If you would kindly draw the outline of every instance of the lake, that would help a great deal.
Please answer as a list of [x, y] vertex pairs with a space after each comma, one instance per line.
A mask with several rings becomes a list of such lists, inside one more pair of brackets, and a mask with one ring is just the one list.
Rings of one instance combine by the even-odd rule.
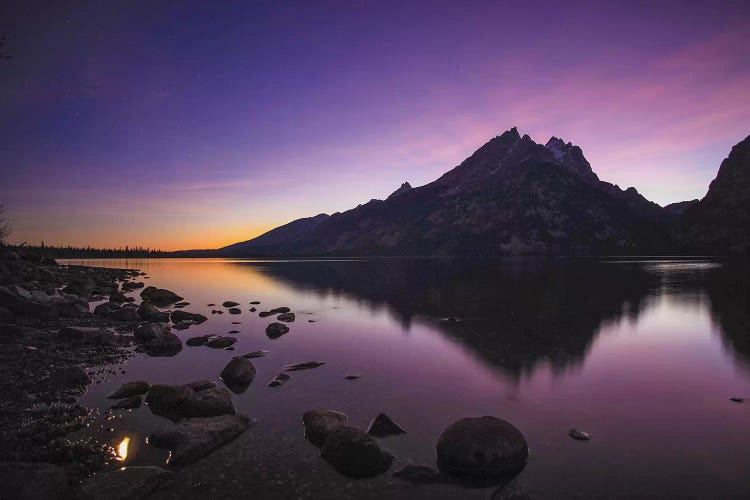
[[[350, 424], [363, 429], [382, 411], [406, 429], [407, 433], [378, 441], [398, 457], [391, 471], [407, 463], [435, 464], [434, 445], [441, 432], [454, 421], [467, 416], [494, 415], [508, 420], [523, 432], [532, 450], [527, 466], [518, 478], [535, 498], [750, 498], [750, 403], [731, 402], [730, 397], [750, 398], [750, 277], [746, 263], [700, 259], [610, 259], [408, 259], [283, 261], [204, 259], [110, 260], [71, 260], [66, 263], [140, 269], [149, 275], [145, 283], [173, 290], [192, 304], [183, 310], [208, 315], [209, 321], [176, 333], [181, 338], [239, 330], [234, 352], [187, 346], [174, 357], [150, 357], [139, 353], [81, 398], [81, 404], [104, 411], [113, 403], [104, 396], [125, 381], [143, 379], [153, 383], [179, 384], [207, 378], [219, 381], [219, 373], [232, 356], [258, 350], [272, 351], [267, 357], [252, 360], [259, 373], [247, 390], [233, 396], [237, 411], [259, 420], [257, 424], [231, 443], [193, 465], [177, 469], [177, 484], [156, 498], [203, 497], [232, 498], [490, 498], [496, 488], [449, 485], [413, 485], [386, 474], [371, 479], [351, 480], [333, 471], [304, 438], [300, 415], [311, 408], [327, 408], [348, 413]], [[83, 432], [116, 444], [131, 438], [125, 465], [163, 464], [168, 455], [145, 444], [145, 437], [157, 427], [172, 424], [144, 407], [112, 413], [117, 417], [100, 423], [114, 432], [93, 427]], [[272, 340], [263, 331], [272, 320], [247, 311], [256, 299], [259, 311], [286, 305], [297, 314], [288, 334]], [[290, 382], [273, 389], [266, 384], [288, 364], [309, 361], [326, 362], [322, 367], [293, 373]], [[241, 303], [241, 315], [211, 315], [226, 299]], [[595, 435], [587, 443], [570, 439], [567, 431], [575, 426]], [[344, 379], [347, 374], [363, 374], [357, 381]]]

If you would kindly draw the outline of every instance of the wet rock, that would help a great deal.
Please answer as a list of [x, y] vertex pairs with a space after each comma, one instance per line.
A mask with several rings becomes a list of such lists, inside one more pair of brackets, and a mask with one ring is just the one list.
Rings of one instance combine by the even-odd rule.
[[261, 357], [265, 357], [266, 355], [270, 354], [270, 351], [260, 350], [262, 351], [254, 351], [243, 355], [241, 356], [249, 359], [252, 359]]
[[136, 322], [140, 320], [140, 318], [136, 309], [127, 307], [122, 307], [122, 308], [112, 312], [109, 317], [115, 320], [125, 322]]
[[258, 305], [262, 302], [258, 301], [252, 301], [248, 303], [251, 305]]
[[380, 413], [370, 423], [367, 432], [369, 434], [376, 437], [385, 437], [407, 433], [404, 429], [384, 413]]
[[92, 280], [88, 279], [72, 279], [68, 285], [62, 289], [62, 292], [78, 296], [88, 297], [96, 286]]
[[124, 384], [107, 396], [110, 399], [122, 399], [147, 393], [150, 387], [149, 383], [145, 381], [132, 381]]
[[226, 301], [222, 303], [222, 305], [223, 307], [228, 308], [234, 307], [239, 305], [239, 303], [232, 301]]
[[447, 482], [448, 478], [444, 477], [440, 472], [426, 465], [415, 465], [409, 464], [392, 473], [393, 476], [413, 483], [426, 484], [438, 483], [443, 482]]
[[436, 451], [438, 468], [442, 473], [470, 480], [497, 478], [516, 474], [524, 468], [528, 457], [528, 445], [522, 433], [507, 421], [491, 416], [461, 419], [450, 426], [440, 435], [436, 447]]
[[364, 376], [361, 374], [351, 374], [345, 376], [345, 379], [350, 380], [355, 380], [360, 378]]
[[238, 330], [231, 330], [227, 333], [232, 334], [237, 334], [241, 332]]
[[65, 500], [70, 498], [70, 485], [68, 476], [63, 468], [52, 464], [37, 462], [0, 462], [0, 478], [2, 478], [2, 498], [10, 500]]
[[590, 434], [586, 432], [579, 429], [573, 428], [571, 429], [570, 429], [568, 433], [571, 438], [578, 440], [587, 441], [594, 437]]
[[266, 327], [265, 332], [268, 337], [272, 339], [276, 339], [283, 335], [289, 331], [289, 327], [281, 323], [272, 323]]
[[161, 289], [151, 286], [144, 288], [140, 295], [143, 299], [147, 299], [152, 303], [156, 305], [169, 305], [180, 301], [184, 298], [167, 289]]
[[279, 374], [273, 379], [269, 382], [268, 386], [271, 387], [275, 387], [280, 386], [287, 382], [291, 377], [289, 375], [281, 373], [282, 374]]
[[307, 362], [289, 365], [285, 366], [284, 371], [296, 371], [308, 369], [312, 369], [326, 364], [323, 362], [319, 362], [313, 361], [311, 362]]
[[235, 413], [235, 409], [232, 402], [231, 395], [226, 389], [216, 388], [206, 388], [196, 392], [195, 390], [182, 402], [180, 410], [187, 418], [216, 416]]
[[196, 313], [192, 313], [184, 311], [175, 311], [171, 313], [171, 319], [173, 323], [190, 322], [196, 324], [200, 324], [208, 320], [208, 318], [200, 314]]
[[142, 282], [136, 282], [126, 281], [122, 283], [122, 289], [125, 291], [130, 291], [144, 287], [144, 283]]
[[348, 423], [348, 416], [343, 413], [331, 410], [323, 409], [316, 409], [305, 412], [302, 418], [305, 436], [315, 446], [320, 447], [331, 432], [340, 426]]
[[194, 337], [187, 339], [186, 344], [189, 346], [199, 346], [206, 345], [209, 340], [214, 336], [211, 335], [206, 335], [202, 336]]
[[109, 408], [113, 409], [133, 409], [141, 407], [141, 400], [140, 396], [132, 396], [127, 398], [120, 400]]
[[271, 314], [288, 313], [292, 310], [288, 307], [280, 307], [272, 309], [269, 311]]
[[150, 321], [154, 322], [165, 323], [169, 321], [169, 313], [163, 312], [159, 310], [156, 306], [147, 301], [143, 301], [137, 310], [137, 313], [140, 318], [145, 321]]
[[184, 307], [190, 305], [190, 303], [185, 301], [181, 301], [183, 302], [179, 302], [173, 305], [178, 306]]
[[266, 317], [274, 315], [275, 314], [267, 311], [262, 311], [259, 313], [259, 317], [263, 318]]
[[281, 313], [277, 318], [277, 320], [285, 322], [294, 322], [295, 320], [295, 314], [293, 313]]
[[221, 372], [220, 376], [229, 389], [236, 393], [243, 392], [256, 376], [257, 371], [252, 363], [249, 359], [239, 356], [232, 359]]
[[193, 389], [187, 385], [174, 385], [154, 384], [151, 387], [146, 398], [146, 402], [154, 413], [158, 415], [163, 415], [179, 411], [182, 404], [186, 400], [194, 393]]
[[328, 435], [321, 448], [321, 456], [339, 472], [344, 475], [354, 478], [362, 478], [375, 476], [388, 470], [392, 464], [394, 458], [392, 454], [380, 448], [377, 442], [369, 435], [357, 429], [341, 424]]
[[236, 315], [241, 314], [241, 309], [237, 308], [229, 308], [228, 311], [231, 315], [232, 314]]
[[206, 345], [211, 348], [220, 348], [222, 349], [231, 346], [238, 341], [233, 337], [218, 336], [211, 339], [207, 341]]
[[63, 340], [74, 343], [82, 344], [114, 345], [118, 343], [117, 337], [113, 332], [94, 327], [66, 326], [58, 332], [58, 337]]
[[223, 311], [219, 310], [213, 310], [212, 309], [211, 314], [223, 314]]
[[224, 415], [219, 417], [196, 418], [187, 420], [173, 427], [158, 431], [149, 437], [149, 444], [159, 448], [171, 449], [169, 463], [173, 465], [186, 465], [191, 464], [239, 436], [248, 427], [255, 422], [245, 415]]
[[124, 467], [109, 473], [98, 473], [84, 484], [75, 500], [98, 500], [102, 499], [113, 500], [134, 500], [146, 498], [163, 485], [168, 482], [173, 480], [173, 473], [159, 467], [151, 466], [140, 466], [136, 467]]
[[167, 332], [146, 344], [146, 352], [148, 356], [155, 357], [168, 357], [176, 355], [182, 350], [183, 346], [182, 341], [174, 334], [170, 332]]
[[96, 306], [93, 311], [96, 316], [108, 316], [118, 309], [120, 309], [120, 305], [116, 303], [112, 302], [106, 302]]
[[249, 312], [255, 312], [258, 310], [254, 307], [251, 307], [249, 310]]
[[171, 331], [171, 326], [167, 323], [145, 323], [137, 327], [134, 333], [134, 335], [137, 341], [144, 342], [149, 342], [162, 336]]
[[110, 302], [117, 303], [121, 303], [126, 302], [127, 298], [123, 292], [119, 291], [113, 291], [110, 295], [109, 300]]
[[190, 386], [195, 392], [203, 391], [204, 390], [211, 389], [217, 386], [216, 382], [209, 380], [197, 380], [186, 385]]
[[743, 403], [747, 401], [746, 400], [745, 398], [735, 397], [730, 397], [729, 400], [733, 402], [739, 403]]

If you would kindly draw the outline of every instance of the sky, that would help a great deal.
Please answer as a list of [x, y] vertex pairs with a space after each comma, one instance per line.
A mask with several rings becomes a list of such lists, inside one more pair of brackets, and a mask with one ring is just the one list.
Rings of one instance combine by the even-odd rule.
[[730, 148], [750, 133], [750, 5], [741, 1], [616, 2], [381, 0], [211, 2], [199, 1], [16, 1], [0, 2], [0, 31], [7, 34], [9, 59], [0, 60], [0, 199], [13, 226], [12, 242], [120, 247], [125, 245], [167, 249], [214, 248], [251, 238], [295, 218], [346, 210], [374, 198], [383, 199], [407, 180], [414, 186], [425, 185], [459, 163], [485, 142], [513, 126], [542, 144], [553, 135], [580, 146], [600, 178], [624, 187], [635, 186], [644, 196], [660, 204], [702, 197]]

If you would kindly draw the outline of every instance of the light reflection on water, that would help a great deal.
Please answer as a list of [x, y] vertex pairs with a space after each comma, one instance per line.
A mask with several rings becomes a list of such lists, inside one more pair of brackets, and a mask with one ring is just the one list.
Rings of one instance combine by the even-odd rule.
[[[184, 259], [82, 262], [95, 265], [140, 268], [152, 277], [145, 282], [176, 291], [192, 304], [184, 310], [206, 314], [211, 320], [177, 334], [184, 340], [192, 336], [240, 330], [234, 352], [187, 346], [174, 358], [137, 357], [128, 363], [127, 374], [92, 388], [81, 403], [106, 408], [105, 395], [122, 382], [143, 378], [153, 383], [182, 383], [201, 378], [215, 379], [231, 356], [257, 350], [271, 350], [270, 356], [252, 360], [259, 373], [249, 389], [233, 397], [238, 410], [260, 420], [252, 436], [282, 436], [306, 452], [299, 421], [302, 412], [315, 406], [347, 411], [353, 424], [361, 427], [382, 410], [407, 428], [408, 434], [386, 441], [402, 463], [434, 463], [433, 444], [443, 428], [463, 416], [493, 414], [510, 420], [526, 434], [533, 456], [521, 478], [534, 489], [563, 497], [573, 495], [677, 495], [701, 497], [720, 491], [728, 498], [749, 493], [745, 475], [750, 466], [750, 406], [728, 402], [732, 395], [750, 395], [750, 330], [747, 267], [742, 263], [724, 263], [701, 260], [569, 260], [517, 259], [502, 261], [410, 259], [294, 261]], [[298, 313], [289, 333], [273, 341], [263, 333], [270, 319], [246, 312], [253, 300], [261, 300], [258, 311], [286, 305]], [[143, 408], [122, 414], [114, 426], [140, 442], [153, 429], [168, 422]], [[274, 390], [265, 386], [287, 364], [316, 360], [326, 362], [321, 368], [294, 373], [290, 382]], [[132, 464], [163, 464], [165, 452], [143, 445]], [[229, 300], [242, 304], [242, 315], [211, 315], [209, 304]], [[573, 426], [597, 435], [583, 447], [566, 435]], [[364, 373], [362, 380], [344, 380], [348, 373]], [[202, 461], [207, 465], [223, 456], [218, 452]], [[486, 498], [487, 491], [461, 493]], [[327, 468], [314, 471], [327, 478]]]

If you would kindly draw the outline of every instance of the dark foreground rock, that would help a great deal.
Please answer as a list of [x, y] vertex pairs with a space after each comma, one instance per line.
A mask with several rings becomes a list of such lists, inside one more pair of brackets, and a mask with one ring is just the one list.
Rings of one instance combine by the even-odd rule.
[[294, 322], [295, 320], [295, 314], [290, 312], [288, 313], [284, 313], [280, 314], [277, 316], [277, 320], [285, 322]]
[[384, 413], [380, 413], [370, 423], [367, 432], [369, 434], [376, 437], [385, 437], [407, 433], [403, 428]]
[[200, 314], [196, 313], [192, 313], [185, 311], [178, 310], [171, 313], [171, 319], [173, 323], [185, 323], [200, 324], [208, 320], [208, 318]]
[[284, 367], [284, 371], [297, 371], [316, 368], [326, 364], [323, 362], [310, 361], [312, 362], [307, 362], [288, 365]]
[[449, 426], [440, 436], [436, 446], [437, 464], [442, 473], [470, 480], [480, 480], [496, 478], [518, 474], [525, 466], [529, 453], [527, 443], [522, 433], [510, 423], [497, 417], [485, 416], [473, 418], [464, 418]]
[[272, 323], [266, 327], [265, 332], [268, 337], [272, 339], [275, 339], [280, 337], [289, 331], [289, 327], [281, 323]]
[[229, 389], [236, 393], [243, 392], [255, 378], [257, 371], [250, 360], [241, 356], [236, 356], [223, 369], [220, 376]]
[[289, 375], [285, 374], [281, 373], [283, 374], [278, 374], [275, 378], [270, 381], [268, 385], [270, 387], [277, 387], [282, 385], [286, 383], [291, 378]]
[[392, 475], [406, 481], [422, 484], [430, 484], [450, 481], [450, 478], [445, 477], [438, 471], [426, 465], [415, 465], [409, 464], [393, 472]]
[[341, 425], [348, 424], [348, 416], [343, 413], [331, 410], [323, 409], [316, 409], [305, 412], [302, 419], [303, 421], [305, 437], [315, 446], [320, 447], [331, 432]]
[[2, 492], [0, 498], [11, 500], [64, 500], [70, 498], [70, 486], [68, 476], [62, 467], [47, 463], [15, 462], [0, 462], [0, 479], [2, 479]]
[[184, 298], [167, 289], [160, 289], [153, 286], [149, 286], [142, 290], [140, 294], [143, 299], [149, 300], [152, 304], [166, 306], [180, 301]]
[[149, 444], [159, 448], [169, 449], [171, 453], [169, 463], [173, 465], [185, 465], [193, 463], [218, 448], [233, 440], [255, 422], [245, 415], [225, 415], [216, 417], [191, 419], [171, 427], [153, 433], [149, 438]]
[[357, 429], [345, 425], [341, 425], [332, 431], [325, 440], [321, 448], [321, 457], [327, 461], [340, 473], [349, 477], [356, 478], [371, 477], [383, 473], [389, 469], [394, 459], [392, 454], [380, 448], [377, 442], [369, 435]]
[[121, 399], [143, 394], [149, 391], [150, 385], [147, 381], [132, 381], [124, 384], [107, 396], [110, 399]]
[[141, 407], [141, 400], [140, 396], [132, 396], [119, 401], [110, 407], [112, 409], [133, 409]]
[[110, 473], [97, 474], [85, 483], [77, 495], [75, 500], [132, 500], [145, 498], [161, 486], [173, 479], [173, 473], [159, 467], [149, 466], [142, 466], [138, 467], [124, 467]]

